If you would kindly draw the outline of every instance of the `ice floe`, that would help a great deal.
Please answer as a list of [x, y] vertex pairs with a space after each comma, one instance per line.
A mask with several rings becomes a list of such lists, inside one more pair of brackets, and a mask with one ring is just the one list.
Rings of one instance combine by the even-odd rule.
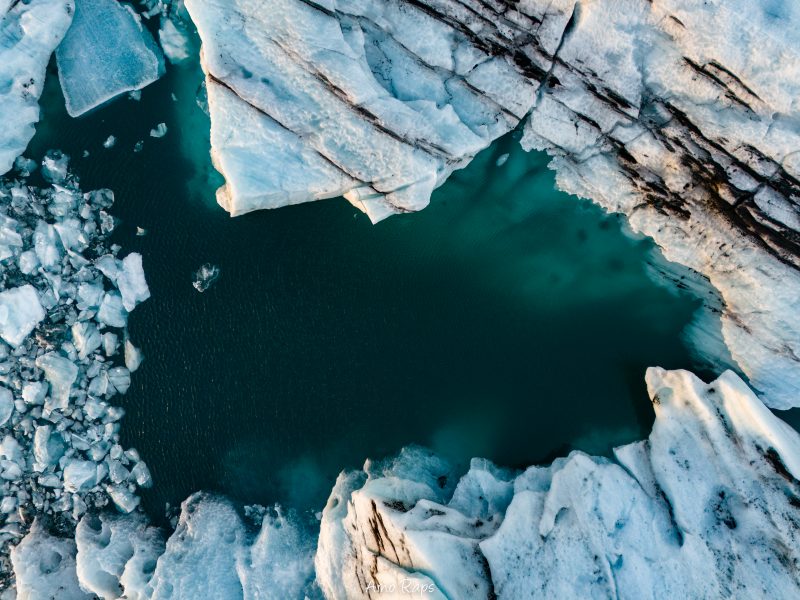
[[161, 51], [149, 32], [142, 24], [139, 16], [132, 8], [115, 0], [75, 0], [75, 15], [71, 26], [56, 52], [59, 75], [68, 113], [73, 116], [79, 116], [124, 93], [141, 89], [160, 78], [164, 71], [163, 57]]

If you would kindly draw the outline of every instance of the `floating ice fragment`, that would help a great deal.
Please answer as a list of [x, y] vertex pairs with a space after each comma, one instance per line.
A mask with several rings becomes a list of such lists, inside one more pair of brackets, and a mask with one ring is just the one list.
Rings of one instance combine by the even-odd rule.
[[0, 337], [14, 347], [18, 346], [45, 317], [45, 313], [35, 289], [31, 284], [25, 285], [0, 292]]
[[20, 156], [15, 159], [14, 163], [14, 167], [17, 172], [23, 177], [27, 177], [37, 169], [38, 165], [34, 160], [23, 157], [25, 156]]
[[134, 12], [114, 0], [77, 0], [73, 23], [56, 52], [59, 75], [68, 113], [72, 116], [79, 116], [123, 93], [141, 89], [159, 78], [163, 73], [163, 57], [151, 35], [144, 27]]
[[78, 367], [68, 359], [53, 352], [49, 352], [36, 359], [36, 366], [44, 371], [45, 377], [50, 384], [51, 390], [50, 398], [45, 403], [45, 409], [48, 413], [55, 409], [64, 410], [69, 404], [69, 398], [71, 389], [78, 375]]
[[150, 136], [154, 138], [161, 138], [165, 136], [168, 130], [166, 124], [162, 122], [158, 124], [155, 128], [151, 129]]
[[119, 273], [116, 280], [117, 285], [122, 296], [123, 305], [128, 312], [132, 311], [138, 303], [147, 300], [150, 296], [150, 292], [146, 282], [142, 264], [142, 256], [137, 253], [131, 253], [124, 258], [122, 262], [122, 269]]
[[113, 148], [116, 144], [116, 137], [112, 135], [110, 135], [103, 143], [103, 147], [107, 149]]
[[508, 161], [510, 154], [506, 153], [498, 157], [495, 163], [497, 167], [500, 167], [504, 165]]
[[194, 276], [193, 286], [201, 293], [207, 290], [210, 286], [214, 284], [221, 274], [221, 269], [217, 266], [210, 263], [205, 263], [197, 270]]
[[146, 236], [148, 232], [146, 228], [139, 227], [137, 225], [136, 232], [137, 237], [141, 237]]
[[114, 486], [108, 486], [107, 491], [112, 500], [120, 512], [127, 514], [132, 512], [140, 503], [140, 499], [129, 491], [127, 488], [121, 485]]
[[139, 153], [143, 150], [144, 143], [142, 140], [138, 140], [134, 146], [133, 152], [135, 153]]
[[127, 312], [123, 306], [122, 298], [118, 292], [112, 291], [113, 292], [105, 293], [97, 315], [98, 320], [104, 324], [109, 326], [122, 328], [126, 326], [127, 320]]
[[53, 183], [62, 183], [66, 178], [68, 170], [69, 156], [59, 151], [48, 151], [42, 161], [42, 175], [46, 181]]
[[14, 409], [14, 400], [12, 392], [4, 387], [0, 387], [0, 426], [5, 425], [11, 417]]
[[130, 372], [135, 372], [140, 366], [143, 359], [141, 351], [133, 345], [130, 341], [126, 339], [124, 347], [124, 358], [126, 366]]
[[187, 35], [180, 29], [175, 24], [171, 19], [163, 17], [159, 31], [159, 40], [164, 53], [170, 62], [174, 64], [180, 63], [188, 58], [190, 54], [190, 41]]
[[94, 462], [75, 459], [71, 459], [66, 465], [63, 472], [64, 476], [64, 489], [70, 492], [83, 492], [90, 491], [97, 483], [97, 466]]

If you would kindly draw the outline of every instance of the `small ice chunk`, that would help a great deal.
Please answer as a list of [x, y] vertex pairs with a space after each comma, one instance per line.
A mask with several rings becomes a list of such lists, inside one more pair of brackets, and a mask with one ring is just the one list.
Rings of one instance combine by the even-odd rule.
[[506, 153], [498, 157], [495, 163], [497, 167], [502, 167], [508, 161], [510, 154]]
[[62, 435], [58, 432], [54, 432], [51, 425], [36, 426], [34, 437], [34, 443], [33, 450], [35, 459], [41, 466], [41, 471], [50, 466], [56, 465], [66, 451], [67, 447]]
[[10, 419], [14, 409], [14, 400], [12, 392], [4, 387], [0, 387], [0, 426], [5, 425]]
[[18, 266], [21, 272], [26, 275], [30, 275], [39, 267], [40, 263], [35, 251], [36, 250], [26, 250], [19, 255], [18, 262]]
[[82, 360], [86, 358], [100, 347], [102, 343], [102, 339], [96, 325], [90, 322], [76, 322], [72, 327], [72, 340], [78, 353], [79, 358]]
[[138, 153], [142, 151], [144, 144], [143, 140], [138, 140], [134, 146], [133, 153]]
[[110, 384], [121, 394], [125, 394], [129, 389], [131, 382], [130, 371], [125, 367], [115, 367], [108, 370], [108, 379]]
[[21, 236], [17, 230], [17, 221], [0, 214], [0, 261], [14, 256], [23, 248], [23, 241]]
[[54, 226], [41, 220], [37, 224], [33, 237], [34, 247], [37, 257], [43, 267], [48, 268], [60, 267], [61, 258], [62, 256], [58, 234]]
[[48, 389], [47, 384], [41, 381], [34, 381], [32, 382], [26, 382], [23, 387], [22, 396], [24, 402], [30, 405], [43, 405]]
[[207, 290], [210, 286], [214, 284], [221, 274], [221, 269], [217, 266], [210, 263], [203, 264], [195, 273], [194, 276], [193, 286], [201, 293]]
[[69, 398], [71, 389], [78, 375], [78, 367], [68, 359], [53, 352], [50, 352], [41, 356], [36, 359], [36, 366], [42, 369], [45, 373], [45, 377], [50, 384], [51, 388], [50, 402], [45, 402], [45, 408], [51, 411], [54, 409], [65, 409], [69, 404]]
[[115, 0], [77, 0], [72, 24], [56, 52], [60, 83], [65, 97], [67, 111], [73, 117], [81, 115], [123, 93], [141, 89], [159, 78], [164, 73], [163, 56], [148, 30], [143, 26], [135, 12]]
[[124, 347], [124, 355], [125, 365], [130, 372], [135, 372], [139, 367], [143, 359], [141, 351], [133, 345], [130, 341], [126, 339]]
[[140, 499], [129, 491], [126, 487], [119, 485], [114, 486], [108, 486], [107, 491], [112, 500], [120, 512], [127, 514], [132, 512], [139, 505]]
[[174, 64], [180, 63], [188, 58], [190, 54], [190, 41], [187, 35], [180, 29], [175, 24], [170, 18], [162, 18], [161, 25], [159, 31], [159, 40], [164, 53], [170, 62]]
[[38, 165], [34, 160], [26, 158], [23, 156], [18, 156], [14, 162], [14, 167], [17, 172], [23, 177], [27, 177], [31, 174], [37, 169]]
[[42, 175], [46, 181], [58, 184], [63, 183], [67, 176], [69, 160], [69, 156], [59, 151], [48, 151], [42, 161]]
[[94, 462], [75, 459], [71, 459], [66, 465], [63, 471], [65, 490], [71, 492], [86, 492], [91, 490], [97, 483], [97, 466]]
[[150, 136], [154, 138], [161, 138], [165, 136], [168, 130], [166, 124], [162, 122], [158, 124], [155, 128], [150, 130]]
[[128, 93], [129, 100], [130, 99], [134, 101], [140, 101], [141, 99], [142, 94], [141, 90], [135, 90]]
[[136, 226], [136, 234], [139, 238], [140, 237], [146, 236], [148, 232], [147, 229], [140, 227]]
[[104, 291], [102, 286], [98, 284], [85, 282], [78, 285], [77, 304], [79, 309], [84, 310], [92, 308], [97, 308], [100, 306], [104, 296]]
[[122, 269], [119, 273], [116, 280], [117, 286], [121, 294], [124, 308], [129, 312], [133, 310], [137, 304], [149, 298], [150, 292], [145, 277], [142, 265], [142, 258], [140, 254], [136, 253], [131, 253], [124, 258], [122, 262]]
[[116, 138], [114, 135], [110, 135], [103, 143], [103, 147], [107, 149], [113, 148], [116, 144]]
[[12, 346], [17, 347], [46, 316], [35, 288], [31, 284], [18, 287], [0, 292], [0, 337]]
[[112, 332], [107, 332], [103, 334], [103, 348], [106, 356], [109, 357], [115, 354], [118, 346], [118, 335]]
[[122, 328], [126, 326], [127, 320], [127, 312], [123, 306], [122, 298], [118, 292], [110, 292], [105, 294], [101, 304], [96, 318], [102, 323], [109, 326]]
[[149, 469], [143, 461], [139, 461], [134, 467], [131, 472], [132, 475], [140, 487], [147, 488], [152, 487], [152, 478]]

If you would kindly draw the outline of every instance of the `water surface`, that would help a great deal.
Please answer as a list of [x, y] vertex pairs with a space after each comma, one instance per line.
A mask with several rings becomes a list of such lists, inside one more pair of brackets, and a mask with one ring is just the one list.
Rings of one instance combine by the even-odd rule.
[[[152, 469], [156, 486], [144, 498], [154, 516], [198, 489], [218, 490], [242, 502], [279, 502], [301, 508], [321, 508], [339, 469], [359, 467], [365, 458], [391, 455], [408, 443], [425, 444], [463, 464], [472, 456], [484, 456], [511, 467], [545, 461], [575, 448], [596, 454], [648, 435], [653, 418], [643, 380], [645, 367], [697, 368], [680, 335], [700, 303], [656, 284], [645, 274], [653, 244], [626, 236], [621, 218], [607, 215], [591, 204], [557, 192], [544, 156], [522, 153], [512, 135], [497, 143], [435, 193], [431, 206], [420, 214], [395, 217], [374, 226], [341, 198], [230, 219], [213, 201], [217, 180], [208, 160], [208, 122], [193, 98], [199, 76], [195, 66], [175, 70], [144, 91], [141, 101], [121, 100], [76, 121], [67, 116], [53, 71], [43, 97], [44, 119], [28, 154], [39, 158], [47, 148], [60, 148], [72, 155], [84, 189], [108, 187], [116, 192], [114, 212], [121, 221], [114, 238], [125, 250], [142, 252], [152, 297], [130, 317], [131, 335], [147, 357], [126, 396], [114, 400], [127, 409], [122, 431], [124, 444], [137, 447]], [[191, 286], [191, 273], [205, 261], [220, 265], [223, 277], [202, 295]], [[170, 130], [163, 140], [149, 138], [149, 130], [163, 120]], [[111, 134], [117, 145], [108, 151], [101, 144]], [[132, 152], [138, 140], [145, 140], [142, 153]], [[135, 236], [136, 226], [148, 229], [146, 237]], [[497, 167], [497, 159], [508, 152], [508, 162]]]

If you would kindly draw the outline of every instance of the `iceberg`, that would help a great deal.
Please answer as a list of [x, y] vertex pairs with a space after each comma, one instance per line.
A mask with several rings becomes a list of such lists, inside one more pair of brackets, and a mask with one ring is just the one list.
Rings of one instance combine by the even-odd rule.
[[142, 24], [138, 15], [130, 8], [114, 0], [76, 0], [75, 13], [72, 24], [56, 52], [59, 75], [68, 113], [75, 118], [122, 94], [143, 88], [160, 78], [164, 71], [163, 56], [152, 36]]
[[3, 124], [0, 140], [0, 176], [11, 169], [16, 158], [22, 154], [35, 133], [34, 125], [39, 119], [38, 99], [42, 93], [47, 66], [51, 55], [64, 36], [71, 22], [74, 8], [73, 0], [32, 0], [25, 2], [14, 2], [7, 0], [0, 4], [0, 65], [0, 120]]
[[13, 346], [19, 346], [24, 340], [45, 317], [45, 313], [35, 288], [29, 284], [0, 292], [0, 336], [4, 341]]
[[800, 586], [794, 567], [799, 559], [800, 435], [772, 414], [736, 375], [729, 371], [708, 385], [687, 372], [652, 368], [647, 371], [647, 385], [657, 418], [648, 440], [615, 449], [613, 460], [575, 452], [548, 465], [515, 472], [500, 469], [485, 460], [474, 459], [468, 473], [459, 478], [448, 464], [420, 448], [407, 449], [396, 460], [366, 464], [363, 472], [341, 474], [323, 514], [316, 561], [317, 580], [327, 598], [375, 598], [376, 591], [426, 587], [426, 597], [459, 598], [475, 597], [565, 599], [598, 597], [643, 598], [798, 597]]
[[[200, 34], [211, 122], [212, 160], [226, 180], [216, 199], [232, 214], [343, 195], [374, 221], [426, 207], [432, 191], [491, 142], [521, 124], [523, 148], [549, 152], [559, 188], [626, 215], [633, 231], [653, 237], [669, 261], [685, 266], [709, 281], [722, 301], [707, 304], [707, 322], [713, 322], [736, 364], [746, 375], [757, 391], [776, 409], [800, 404], [800, 243], [800, 131], [797, 99], [800, 94], [800, 4], [781, 1], [755, 5], [747, 0], [688, 3], [684, 0], [633, 3], [629, 11], [618, 3], [538, 0], [505, 3], [452, 0], [383, 2], [276, 0], [267, 11], [259, 0], [186, 0], [185, 4]], [[693, 331], [698, 348], [709, 342], [702, 327]]]

